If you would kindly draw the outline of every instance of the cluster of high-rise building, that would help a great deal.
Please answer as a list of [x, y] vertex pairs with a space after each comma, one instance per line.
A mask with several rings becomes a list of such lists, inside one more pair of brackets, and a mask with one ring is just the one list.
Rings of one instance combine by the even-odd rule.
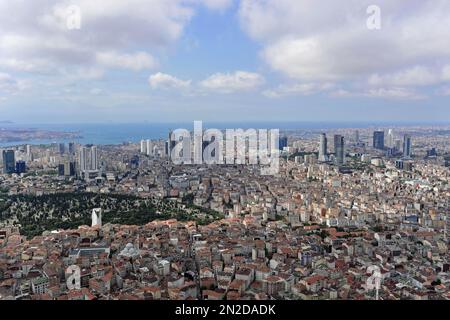
[[[23, 148], [19, 147], [12, 148], [2, 151], [2, 171], [6, 174], [18, 174], [25, 173], [29, 167], [33, 167], [35, 162], [39, 159], [46, 159], [47, 165], [55, 165], [59, 176], [77, 176], [87, 179], [101, 175], [99, 164], [98, 151], [98, 147], [94, 145], [89, 145], [83, 146], [70, 142], [67, 149], [66, 144], [60, 143], [53, 147], [45, 149], [45, 152], [38, 155], [37, 152], [33, 153], [31, 145], [27, 145]], [[35, 151], [39, 148], [34, 147]]]
[[146, 140], [141, 140], [140, 145], [140, 150], [141, 154], [149, 155], [149, 156], [157, 154], [159, 153], [157, 146], [153, 144], [152, 140], [148, 139]]
[[318, 159], [319, 162], [326, 162], [331, 161], [338, 165], [345, 165], [345, 140], [343, 136], [338, 134], [334, 135], [334, 153], [332, 157], [328, 152], [328, 141], [327, 137], [325, 133], [321, 133], [320, 136], [319, 148]]
[[[412, 148], [411, 135], [407, 134], [403, 135], [403, 143], [400, 139], [395, 139], [394, 133], [392, 129], [389, 129], [386, 142], [385, 135], [385, 131], [375, 131], [373, 134], [373, 148], [376, 149], [388, 152], [389, 155], [397, 155], [402, 152], [403, 159], [411, 159], [412, 153]], [[402, 144], [402, 148], [400, 147]]]
[[[412, 154], [412, 148], [411, 135], [405, 134], [403, 138], [403, 143], [401, 149], [401, 140], [395, 139], [394, 133], [392, 129], [389, 129], [388, 134], [386, 139], [384, 131], [373, 131], [372, 144], [373, 149], [384, 152], [388, 156], [394, 157], [401, 155], [401, 159], [398, 160], [399, 168], [402, 168], [405, 161], [411, 160]], [[340, 166], [344, 165], [346, 161], [346, 145], [344, 136], [337, 134], [334, 135], [334, 153], [328, 153], [328, 141], [326, 133], [321, 133], [319, 141], [318, 161], [323, 163], [328, 162], [332, 162]], [[354, 135], [354, 147], [365, 147], [365, 144], [360, 141], [359, 130], [355, 130]]]
[[14, 173], [19, 174], [25, 173], [27, 169], [26, 163], [25, 161], [20, 159], [16, 161], [16, 157], [15, 150], [10, 149], [8, 150], [3, 150], [2, 153], [2, 159], [3, 165], [2, 167], [3, 173], [10, 174]]

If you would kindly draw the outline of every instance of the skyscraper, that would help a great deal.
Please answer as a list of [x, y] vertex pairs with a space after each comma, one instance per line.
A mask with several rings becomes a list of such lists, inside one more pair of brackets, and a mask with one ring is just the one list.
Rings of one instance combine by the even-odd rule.
[[165, 141], [164, 144], [164, 156], [166, 157], [170, 157], [170, 150], [169, 152], [170, 147], [170, 145], [169, 147], [170, 143], [169, 141]]
[[90, 168], [93, 172], [94, 171], [98, 170], [98, 150], [96, 146], [92, 146], [90, 149]]
[[61, 162], [58, 166], [58, 176], [64, 176], [64, 164], [62, 163]]
[[401, 150], [401, 146], [402, 142], [400, 139], [396, 139], [394, 143], [394, 148], [396, 152], [399, 152]]
[[327, 153], [327, 138], [325, 133], [322, 133], [320, 136], [319, 155], [319, 156], [318, 160], [321, 162], [325, 162], [328, 160]]
[[68, 162], [68, 166], [66, 163], [64, 169], [64, 174], [66, 175], [73, 176], [75, 175], [76, 163], [72, 161]]
[[283, 148], [288, 146], [288, 137], [286, 136], [284, 136], [279, 138], [279, 150], [282, 150], [285, 149]]
[[384, 148], [384, 131], [374, 131], [373, 136], [373, 147], [376, 149], [383, 150]]
[[14, 150], [3, 150], [2, 154], [3, 158], [3, 173], [10, 174], [15, 172], [15, 154]]
[[68, 146], [68, 150], [69, 154], [73, 155], [73, 153], [74, 155], [76, 151], [75, 144], [74, 142], [69, 142]]
[[146, 141], [146, 154], [150, 156], [153, 155], [153, 145], [151, 140], [149, 139], [147, 140]]
[[358, 144], [360, 142], [359, 131], [360, 130], [355, 130], [354, 136], [355, 142], [354, 140], [355, 144]]
[[60, 143], [58, 147], [59, 148], [59, 152], [62, 156], [65, 152], [65, 145], [64, 143]]
[[26, 145], [26, 157], [27, 161], [31, 161], [33, 160], [32, 157], [31, 145]]
[[146, 154], [147, 152], [147, 145], [145, 140], [141, 140], [140, 145], [140, 151], [142, 154]]
[[406, 158], [411, 158], [412, 151], [411, 148], [411, 136], [409, 135], [404, 135], [403, 146], [403, 157]]
[[343, 165], [345, 162], [345, 154], [344, 150], [345, 148], [344, 137], [340, 135], [335, 135], [334, 138], [334, 144], [335, 156], [335, 160], [337, 165]]
[[80, 149], [79, 157], [80, 171], [81, 173], [89, 171], [97, 171], [98, 169], [98, 150], [96, 146], [92, 146], [88, 147], [85, 146]]
[[26, 165], [25, 161], [21, 160], [20, 160], [16, 162], [16, 166], [15, 171], [17, 174], [25, 173], [26, 171]]
[[84, 172], [88, 170], [88, 148], [86, 147], [82, 147], [80, 150], [79, 158], [80, 170], [82, 172]]
[[174, 138], [173, 132], [171, 131], [169, 132], [168, 147], [168, 156], [170, 160], [172, 156], [172, 151], [175, 147], [176, 146], [176, 142]]
[[394, 148], [395, 146], [394, 136], [393, 129], [389, 129], [388, 131], [387, 140], [387, 146], [390, 148]]

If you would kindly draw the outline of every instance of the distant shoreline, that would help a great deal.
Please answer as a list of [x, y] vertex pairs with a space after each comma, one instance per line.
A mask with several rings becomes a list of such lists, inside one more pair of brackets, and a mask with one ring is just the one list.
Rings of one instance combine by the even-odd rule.
[[[143, 139], [150, 139], [154, 140], [167, 139], [169, 131], [181, 128], [193, 131], [193, 122], [161, 123], [142, 122], [138, 123], [112, 123], [105, 123], [35, 124], [21, 124], [17, 123], [6, 125], [0, 125], [0, 147], [9, 147], [27, 144], [45, 144], [75, 142], [81, 144], [114, 145], [125, 143], [136, 143]], [[232, 129], [247, 129], [251, 128], [258, 129], [279, 129], [283, 132], [289, 132], [293, 130], [303, 130], [312, 132], [345, 129], [417, 128], [445, 128], [450, 130], [450, 123], [439, 123], [387, 122], [383, 123], [379, 122], [282, 122], [275, 121], [259, 122], [242, 122], [203, 122], [203, 128]], [[3, 134], [7, 131], [14, 133], [22, 131], [29, 131], [30, 135], [12, 135], [8, 138]]]

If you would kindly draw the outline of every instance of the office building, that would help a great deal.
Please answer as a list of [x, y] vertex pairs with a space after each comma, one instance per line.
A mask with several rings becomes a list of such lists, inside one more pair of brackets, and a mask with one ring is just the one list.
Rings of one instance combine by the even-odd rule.
[[65, 162], [58, 165], [58, 172], [59, 176], [74, 176], [75, 174], [75, 162], [71, 161], [65, 161]]
[[436, 148], [432, 148], [432, 149], [427, 150], [427, 157], [437, 157], [437, 153]]
[[27, 161], [33, 161], [31, 146], [32, 145], [26, 145], [26, 157]]
[[396, 147], [395, 146], [395, 139], [393, 131], [393, 129], [389, 129], [388, 131], [387, 140], [387, 147], [392, 148]]
[[25, 161], [20, 160], [16, 162], [16, 166], [15, 171], [17, 174], [25, 173], [26, 171], [26, 165]]
[[3, 150], [2, 154], [3, 162], [3, 173], [10, 174], [15, 172], [15, 164], [16, 166], [15, 157], [15, 151], [13, 150]]
[[70, 142], [68, 145], [68, 150], [69, 154], [73, 155], [74, 154], [76, 153], [76, 146], [74, 142]]
[[411, 142], [411, 136], [409, 135], [404, 135], [403, 146], [403, 157], [407, 159], [411, 158], [412, 151]]
[[397, 169], [402, 170], [408, 171], [412, 171], [413, 167], [413, 163], [410, 161], [406, 161], [402, 159], [398, 160], [396, 160], [395, 165]]
[[450, 155], [445, 155], [444, 158], [444, 166], [446, 167], [450, 167]]
[[85, 146], [81, 148], [80, 147], [79, 158], [79, 162], [80, 168], [79, 166], [80, 173], [84, 173], [89, 171], [93, 172], [94, 171], [98, 171], [98, 150], [96, 146]]
[[59, 164], [58, 167], [58, 176], [64, 176], [64, 164]]
[[88, 170], [88, 164], [89, 160], [88, 153], [88, 149], [87, 147], [83, 147], [80, 149], [79, 156], [79, 168], [81, 172], [84, 172]]
[[328, 160], [327, 149], [327, 138], [325, 133], [322, 133], [320, 136], [319, 155], [319, 159], [318, 157], [319, 162], [325, 162]]
[[373, 148], [381, 150], [384, 150], [384, 131], [374, 131], [373, 136]]
[[146, 140], [141, 140], [140, 145], [140, 153], [145, 154], [147, 153], [147, 147]]
[[400, 152], [401, 151], [401, 147], [402, 141], [400, 139], [396, 139], [395, 141], [394, 148], [396, 152]]
[[171, 156], [172, 151], [175, 147], [176, 146], [176, 142], [174, 138], [173, 132], [171, 131], [169, 132], [168, 147], [168, 156], [171, 160], [172, 154]]
[[91, 163], [90, 169], [93, 171], [97, 171], [98, 169], [98, 150], [96, 146], [92, 146], [90, 149], [91, 159], [90, 157], [91, 162], [90, 165]]
[[169, 147], [170, 149], [169, 144], [170, 144], [169, 141], [165, 141], [164, 144], [164, 155], [165, 157], [169, 157]]
[[153, 154], [153, 146], [152, 141], [148, 139], [147, 141], [146, 139], [146, 154], [150, 156], [154, 155]]
[[76, 163], [72, 161], [66, 163], [64, 169], [64, 174], [67, 176], [74, 176], [75, 174], [76, 167]]
[[359, 130], [355, 130], [354, 136], [355, 144], [359, 144], [360, 141]]
[[59, 151], [60, 155], [63, 155], [65, 152], [65, 145], [64, 143], [60, 143], [58, 146]]
[[335, 163], [338, 165], [343, 165], [345, 162], [345, 148], [344, 137], [340, 135], [335, 135], [334, 138], [335, 161]]
[[288, 137], [286, 136], [284, 136], [279, 138], [279, 150], [284, 150], [284, 148], [288, 146]]

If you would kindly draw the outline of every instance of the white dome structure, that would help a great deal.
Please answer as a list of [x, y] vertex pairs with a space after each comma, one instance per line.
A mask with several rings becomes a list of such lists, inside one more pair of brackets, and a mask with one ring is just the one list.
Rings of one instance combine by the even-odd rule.
[[140, 253], [139, 249], [136, 249], [132, 243], [128, 243], [125, 247], [119, 254], [119, 256], [125, 257], [128, 258], [134, 258], [140, 255]]

